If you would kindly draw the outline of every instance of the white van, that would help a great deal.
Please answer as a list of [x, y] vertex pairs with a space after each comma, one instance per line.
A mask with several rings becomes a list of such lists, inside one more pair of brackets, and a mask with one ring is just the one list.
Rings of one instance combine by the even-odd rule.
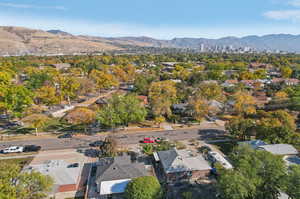
[[18, 146], [10, 146], [12, 147], [5, 148], [3, 151], [4, 154], [9, 153], [19, 153], [23, 152], [24, 147]]

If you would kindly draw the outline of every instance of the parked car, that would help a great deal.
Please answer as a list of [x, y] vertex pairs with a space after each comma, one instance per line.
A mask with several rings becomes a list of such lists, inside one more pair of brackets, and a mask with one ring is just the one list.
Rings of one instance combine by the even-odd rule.
[[68, 165], [67, 168], [74, 168], [79, 167], [79, 163], [75, 163]]
[[24, 148], [23, 152], [37, 152], [41, 150], [41, 146], [33, 145], [27, 145], [25, 146], [24, 147]]
[[143, 143], [155, 143], [155, 139], [150, 137], [145, 137], [142, 142]]
[[102, 146], [104, 142], [101, 140], [97, 140], [99, 141], [95, 141], [89, 144], [90, 147], [98, 147]]
[[72, 138], [72, 134], [69, 133], [65, 134], [64, 134], [57, 137], [61, 139], [62, 138]]
[[7, 148], [6, 148], [2, 151], [4, 154], [11, 153], [22, 153], [24, 149], [24, 147], [18, 146], [12, 146]]

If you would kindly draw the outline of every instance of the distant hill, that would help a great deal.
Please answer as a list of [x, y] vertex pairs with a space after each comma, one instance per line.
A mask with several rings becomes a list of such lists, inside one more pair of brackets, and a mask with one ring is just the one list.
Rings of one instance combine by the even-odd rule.
[[72, 36], [72, 34], [59, 30], [48, 30], [47, 32], [54, 34], [68, 36]]
[[74, 36], [70, 34], [62, 34], [59, 32], [53, 33], [45, 31], [25, 28], [19, 27], [0, 27], [0, 55], [18, 55], [33, 54], [38, 55], [61, 54], [91, 53], [107, 51], [114, 50], [121, 50], [122, 48], [105, 42], [89, 40], [88, 38]]
[[270, 50], [275, 51], [275, 50], [300, 53], [300, 35], [280, 34], [276, 34], [261, 36], [249, 36], [240, 38], [236, 37], [226, 37], [218, 39], [194, 38], [176, 38], [169, 40], [161, 40], [148, 37], [100, 37], [81, 35], [75, 35], [59, 30], [51, 30], [47, 31], [18, 27], [14, 27], [0, 26], [0, 55], [19, 55], [32, 54], [36, 55], [67, 54], [90, 53], [96, 53], [112, 51], [126, 51], [130, 49], [135, 49], [151, 47], [159, 48], [193, 49], [198, 50], [204, 46], [207, 48], [213, 48], [217, 46], [231, 46], [235, 48], [240, 48], [249, 47], [261, 51]]

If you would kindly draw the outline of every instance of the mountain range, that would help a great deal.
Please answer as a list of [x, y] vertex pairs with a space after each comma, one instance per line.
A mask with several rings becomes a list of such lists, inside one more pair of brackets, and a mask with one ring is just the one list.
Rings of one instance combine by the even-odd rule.
[[6, 26], [0, 26], [0, 56], [17, 55], [24, 55], [28, 54], [39, 55], [58, 55], [62, 54], [67, 55], [85, 53], [120, 52], [125, 52], [131, 49], [148, 48], [156, 48], [160, 49], [164, 48], [187, 49], [199, 50], [204, 48], [215, 48], [216, 46], [223, 47], [225, 46], [233, 48], [251, 48], [257, 51], [280, 51], [300, 53], [300, 35], [280, 34], [274, 34], [262, 36], [248, 36], [240, 38], [236, 37], [226, 37], [218, 39], [194, 38], [176, 38], [169, 40], [161, 40], [148, 37], [101, 37], [81, 35], [75, 35], [59, 30], [53, 30], [45, 31], [20, 27]]

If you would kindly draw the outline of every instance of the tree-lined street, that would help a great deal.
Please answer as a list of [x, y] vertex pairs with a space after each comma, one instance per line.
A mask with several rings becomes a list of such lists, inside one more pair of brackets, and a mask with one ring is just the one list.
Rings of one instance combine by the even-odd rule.
[[[225, 133], [224, 128], [213, 125], [207, 125], [206, 127], [200, 128], [181, 130], [164, 131], [142, 132], [130, 133], [124, 132], [120, 132], [112, 135], [117, 139], [119, 143], [125, 145], [134, 144], [138, 144], [145, 137], [150, 136], [159, 137], [163, 137], [173, 141], [186, 140], [191, 139], [195, 139], [208, 140], [218, 138], [223, 138]], [[73, 148], [84, 148], [89, 146], [89, 143], [99, 140], [105, 140], [106, 135], [101, 135], [85, 136], [61, 139], [57, 138], [38, 139], [28, 140], [12, 141], [8, 141], [0, 142], [0, 149], [10, 146], [19, 146], [32, 144], [41, 146], [43, 150], [53, 150]]]

